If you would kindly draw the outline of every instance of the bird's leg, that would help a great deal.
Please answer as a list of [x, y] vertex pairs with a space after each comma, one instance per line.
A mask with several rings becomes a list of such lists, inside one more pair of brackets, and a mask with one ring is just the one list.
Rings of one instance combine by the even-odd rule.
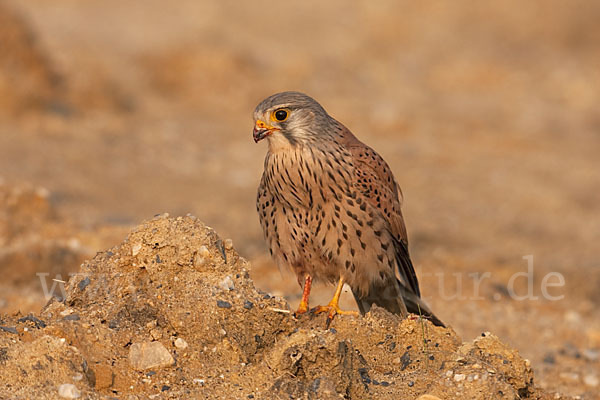
[[306, 276], [304, 285], [302, 298], [297, 310], [296, 310], [295, 314], [297, 315], [306, 313], [308, 310], [308, 303], [311, 287], [312, 282], [312, 278], [311, 276], [307, 274]]
[[340, 277], [336, 290], [332, 299], [327, 306], [319, 306], [315, 307], [311, 312], [316, 313], [328, 312], [326, 327], [327, 329], [336, 314], [345, 315], [349, 315], [358, 316], [358, 313], [355, 311], [344, 311], [339, 308], [339, 300], [342, 290], [344, 283], [343, 279], [344, 278]]

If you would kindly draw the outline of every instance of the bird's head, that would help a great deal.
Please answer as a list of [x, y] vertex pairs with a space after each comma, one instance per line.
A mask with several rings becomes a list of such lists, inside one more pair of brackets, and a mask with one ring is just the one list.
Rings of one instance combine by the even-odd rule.
[[261, 102], [254, 111], [254, 123], [253, 136], [255, 143], [267, 137], [271, 145], [285, 145], [309, 144], [329, 135], [331, 131], [328, 127], [335, 121], [326, 112], [320, 104], [310, 97], [302, 93], [296, 92], [283, 92], [272, 95]]

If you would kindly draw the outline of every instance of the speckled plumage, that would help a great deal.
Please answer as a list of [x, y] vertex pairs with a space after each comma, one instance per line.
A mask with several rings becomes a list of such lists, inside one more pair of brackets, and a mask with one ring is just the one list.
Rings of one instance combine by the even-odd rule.
[[[421, 300], [418, 282], [407, 249], [407, 234], [401, 212], [401, 194], [390, 168], [377, 152], [361, 142], [343, 125], [328, 115], [318, 103], [308, 96], [295, 92], [284, 92], [269, 97], [258, 105], [254, 114], [255, 121], [268, 121], [270, 125], [261, 131], [258, 140], [268, 137], [269, 147], [264, 164], [264, 172], [258, 189], [257, 209], [264, 234], [272, 255], [279, 265], [292, 267], [301, 285], [306, 274], [323, 281], [336, 282], [340, 277], [351, 287], [361, 313], [367, 312], [373, 303], [405, 317], [408, 311], [428, 315], [435, 323], [442, 324]], [[289, 117], [283, 122], [277, 121], [273, 113], [281, 109], [289, 111]]]

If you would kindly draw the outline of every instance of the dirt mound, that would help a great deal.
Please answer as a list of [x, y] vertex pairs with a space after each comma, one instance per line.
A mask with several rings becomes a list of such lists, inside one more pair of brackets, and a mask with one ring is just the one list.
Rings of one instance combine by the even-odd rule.
[[81, 271], [68, 281], [65, 301], [52, 300], [37, 317], [6, 317], [0, 321], [0, 366], [3, 378], [0, 397], [13, 396], [17, 387], [19, 396], [51, 398], [60, 392], [64, 397], [82, 395], [91, 398], [102, 395], [142, 398], [155, 395], [162, 398], [415, 398], [424, 394], [446, 398], [539, 398], [545, 396], [535, 388], [530, 363], [489, 333], [464, 344], [451, 328], [439, 328], [417, 318], [401, 320], [381, 309], [376, 309], [363, 318], [337, 317], [329, 329], [324, 329], [325, 316], [304, 316], [298, 320], [291, 315], [286, 301], [256, 290], [248, 274], [250, 265], [233, 250], [231, 241], [222, 239], [211, 229], [193, 217], [169, 218], [165, 215], [154, 218], [134, 230], [121, 245], [100, 253], [82, 266]]

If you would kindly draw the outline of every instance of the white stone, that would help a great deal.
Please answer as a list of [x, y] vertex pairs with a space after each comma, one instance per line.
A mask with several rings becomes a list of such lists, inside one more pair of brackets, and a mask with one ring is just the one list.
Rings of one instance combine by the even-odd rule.
[[219, 284], [220, 288], [226, 291], [235, 289], [235, 285], [231, 277], [228, 274]]
[[132, 255], [135, 256], [138, 254], [142, 247], [143, 246], [139, 243], [135, 243], [137, 244], [132, 245]]
[[135, 343], [130, 346], [129, 356], [129, 360], [133, 368], [140, 370], [144, 370], [154, 368], [166, 367], [174, 364], [175, 361], [167, 349], [160, 342], [154, 341], [156, 342], [151, 342]]
[[560, 378], [568, 381], [575, 382], [579, 381], [579, 378], [580, 380], [579, 374], [572, 372], [561, 372], [559, 375]]
[[58, 389], [58, 393], [60, 397], [70, 399], [75, 399], [80, 397], [81, 395], [80, 391], [79, 391], [75, 385], [65, 383], [67, 384], [61, 384]]
[[577, 312], [572, 310], [568, 310], [564, 315], [564, 318], [566, 322], [574, 324], [581, 322], [581, 315]]
[[73, 313], [73, 309], [68, 308], [64, 310], [59, 313], [60, 315], [64, 317], [65, 316], [69, 315]]
[[207, 247], [203, 245], [203, 246], [200, 247], [198, 251], [198, 255], [205, 258], [209, 257], [210, 253]]
[[174, 343], [175, 347], [179, 348], [180, 349], [184, 349], [188, 347], [188, 343], [183, 339], [181, 338], [177, 338]]
[[195, 257], [194, 258], [194, 264], [197, 268], [198, 267], [205, 265], [207, 261], [210, 256], [210, 253], [206, 246], [201, 246], [196, 253]]
[[600, 380], [599, 379], [596, 375], [590, 374], [584, 376], [583, 381], [586, 386], [595, 387], [596, 387], [600, 384]]
[[453, 379], [455, 380], [453, 381], [459, 382], [465, 380], [465, 374], [455, 374]]
[[585, 349], [583, 352], [583, 355], [587, 360], [592, 361], [597, 361], [600, 357], [600, 351], [596, 350], [589, 349]]

